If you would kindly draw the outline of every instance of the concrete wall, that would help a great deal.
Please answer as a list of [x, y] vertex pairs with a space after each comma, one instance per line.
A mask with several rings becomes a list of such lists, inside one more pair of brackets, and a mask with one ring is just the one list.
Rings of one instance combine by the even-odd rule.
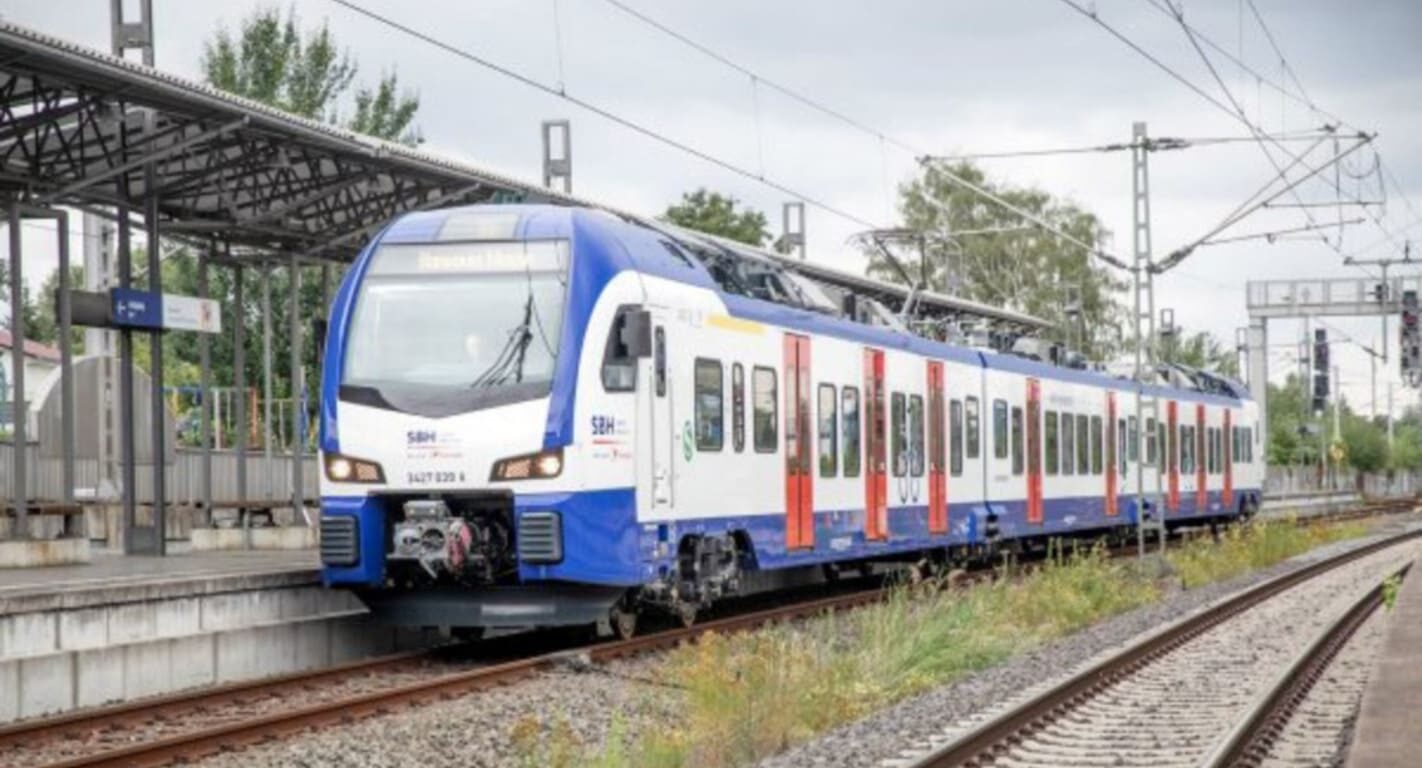
[[314, 572], [290, 572], [114, 587], [0, 600], [0, 722], [131, 699], [203, 685], [262, 677], [337, 663], [427, 643], [423, 635], [371, 624], [360, 602], [346, 592], [326, 590], [316, 583]]
[[1404, 471], [1393, 472], [1365, 473], [1344, 470], [1340, 472], [1320, 472], [1317, 467], [1275, 467], [1268, 468], [1265, 484], [1265, 494], [1274, 496], [1325, 491], [1356, 491], [1369, 496], [1397, 496], [1414, 495], [1422, 490], [1422, 478], [1416, 473]]

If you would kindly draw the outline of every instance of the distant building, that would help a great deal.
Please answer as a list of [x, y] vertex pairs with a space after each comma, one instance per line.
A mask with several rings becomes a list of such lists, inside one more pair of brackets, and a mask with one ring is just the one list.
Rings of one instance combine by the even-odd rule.
[[[26, 385], [27, 397], [36, 392], [39, 386], [60, 364], [60, 352], [58, 348], [27, 339], [24, 344], [24, 374]], [[12, 364], [13, 337], [8, 329], [0, 329], [0, 432], [12, 432], [14, 405], [14, 378]]]

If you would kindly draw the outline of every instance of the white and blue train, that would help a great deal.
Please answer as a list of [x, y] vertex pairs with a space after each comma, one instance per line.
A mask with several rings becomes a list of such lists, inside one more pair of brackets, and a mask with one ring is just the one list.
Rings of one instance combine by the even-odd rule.
[[[1263, 473], [1256, 408], [1240, 386], [1204, 375], [1210, 387], [1163, 387], [928, 338], [845, 314], [770, 257], [663, 227], [574, 206], [471, 206], [404, 215], [375, 237], [350, 269], [331, 310], [321, 397], [321, 549], [327, 585], [356, 589], [374, 610], [403, 623], [473, 627], [610, 622], [624, 632], [640, 609], [656, 606], [689, 621], [700, 607], [783, 574], [927, 557], [956, 559], [1045, 542], [1048, 537], [1121, 531], [1136, 523], [1136, 470], [1162, 450], [1164, 516], [1171, 525], [1216, 522], [1257, 509]], [[1136, 398], [1141, 392], [1159, 398], [1160, 423], [1136, 424]]]

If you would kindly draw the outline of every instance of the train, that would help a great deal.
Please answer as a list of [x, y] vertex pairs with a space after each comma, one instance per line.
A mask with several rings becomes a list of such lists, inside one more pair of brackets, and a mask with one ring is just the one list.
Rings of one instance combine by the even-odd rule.
[[[1038, 546], [1055, 537], [1127, 532], [1148, 516], [1170, 527], [1231, 521], [1258, 509], [1264, 472], [1257, 407], [1241, 384], [1200, 371], [1161, 365], [1151, 383], [993, 346], [915, 332], [878, 303], [823, 290], [776, 254], [648, 220], [577, 206], [503, 203], [413, 212], [394, 219], [359, 253], [332, 301], [323, 355], [320, 408], [320, 554], [325, 585], [355, 591], [375, 613], [395, 623], [464, 629], [582, 624], [621, 634], [635, 631], [637, 617], [655, 611], [685, 622], [724, 598], [818, 574], [822, 579], [884, 563], [955, 562]], [[1143, 475], [1154, 493], [1136, 493]]]

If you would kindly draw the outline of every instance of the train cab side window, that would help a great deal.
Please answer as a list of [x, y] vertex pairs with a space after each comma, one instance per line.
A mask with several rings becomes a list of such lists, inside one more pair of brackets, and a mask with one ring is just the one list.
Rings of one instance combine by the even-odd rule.
[[1084, 414], [1077, 414], [1076, 418], [1077, 462], [1077, 473], [1081, 475], [1088, 475], [1091, 471], [1089, 420], [1088, 416]]
[[1060, 448], [1058, 420], [1058, 413], [1050, 410], [1045, 412], [1045, 421], [1044, 434], [1046, 475], [1056, 475], [1058, 471]]
[[961, 476], [963, 471], [963, 406], [962, 401], [955, 399], [950, 401], [949, 428], [949, 443], [950, 475], [955, 476]]
[[1063, 475], [1071, 475], [1075, 473], [1076, 464], [1075, 455], [1076, 442], [1075, 437], [1075, 417], [1069, 413], [1061, 413], [1061, 470]]
[[977, 459], [980, 455], [981, 436], [979, 399], [975, 397], [968, 397], [965, 401], [966, 441], [966, 455], [968, 459]]
[[923, 475], [925, 468], [924, 431], [924, 401], [921, 395], [910, 395], [908, 407], [909, 423], [909, 467], [911, 476], [918, 477]]
[[997, 459], [1006, 459], [1009, 453], [1008, 430], [1008, 406], [1005, 400], [997, 399], [993, 401], [993, 420], [992, 424], [993, 456]]
[[1024, 470], [1024, 458], [1025, 452], [1023, 408], [1014, 406], [1011, 410], [1012, 473], [1016, 476], [1022, 475]]
[[891, 452], [892, 474], [896, 477], [903, 477], [907, 474], [908, 456], [908, 428], [906, 414], [906, 403], [904, 394], [896, 392], [891, 394]]
[[753, 370], [752, 377], [753, 439], [755, 452], [774, 453], [777, 449], [777, 396], [776, 373], [773, 369], [757, 366]]
[[1091, 419], [1091, 468], [1092, 474], [1099, 475], [1103, 474], [1103, 421], [1101, 416], [1093, 415]]
[[621, 307], [614, 318], [606, 341], [601, 373], [602, 384], [606, 392], [630, 392], [635, 390], [637, 374], [637, 358], [625, 337], [629, 321], [638, 310], [633, 307]]
[[818, 388], [818, 454], [819, 472], [821, 477], [834, 477], [837, 472], [838, 453], [837, 448], [838, 437], [837, 400], [835, 388], [832, 384], [820, 384]]
[[654, 364], [655, 394], [659, 397], [665, 397], [667, 388], [667, 366], [665, 336], [664, 327], [659, 326], [655, 329], [653, 350]]
[[861, 451], [860, 402], [859, 391], [856, 387], [846, 386], [841, 389], [842, 404], [843, 452], [843, 476], [848, 477], [858, 477], [860, 473]]
[[717, 452], [722, 449], [724, 440], [724, 409], [723, 370], [720, 361], [704, 358], [697, 358], [694, 363], [694, 409], [696, 446], [699, 451]]
[[745, 445], [745, 393], [744, 370], [742, 364], [736, 362], [732, 367], [732, 412], [733, 448], [738, 453], [743, 452]]

